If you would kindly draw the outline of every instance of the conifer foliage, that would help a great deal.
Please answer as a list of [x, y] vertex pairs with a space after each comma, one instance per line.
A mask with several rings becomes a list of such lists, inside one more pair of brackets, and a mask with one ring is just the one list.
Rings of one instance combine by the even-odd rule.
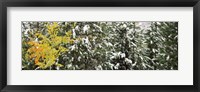
[[22, 22], [22, 69], [25, 70], [178, 70], [178, 22], [136, 22], [131, 22]]

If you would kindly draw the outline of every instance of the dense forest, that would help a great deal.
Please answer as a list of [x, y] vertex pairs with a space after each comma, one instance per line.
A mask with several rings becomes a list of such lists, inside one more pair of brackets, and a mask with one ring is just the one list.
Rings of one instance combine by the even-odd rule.
[[22, 22], [22, 70], [178, 70], [178, 22], [136, 22], [131, 22]]

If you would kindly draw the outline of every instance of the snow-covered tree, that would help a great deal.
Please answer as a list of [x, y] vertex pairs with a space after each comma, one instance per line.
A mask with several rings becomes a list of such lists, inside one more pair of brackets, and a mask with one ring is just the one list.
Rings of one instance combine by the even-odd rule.
[[[40, 70], [50, 70], [48, 69], [57, 70], [174, 70], [178, 69], [178, 22], [131, 22], [22, 22], [22, 61], [23, 69], [27, 70], [31, 70], [35, 69]], [[43, 45], [43, 47], [39, 52], [31, 50], [36, 50]]]

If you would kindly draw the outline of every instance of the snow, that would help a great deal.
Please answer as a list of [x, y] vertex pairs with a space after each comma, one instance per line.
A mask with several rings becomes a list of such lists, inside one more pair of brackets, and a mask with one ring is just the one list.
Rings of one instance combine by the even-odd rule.
[[67, 67], [68, 68], [72, 67], [72, 64], [68, 64]]
[[35, 42], [38, 42], [38, 38], [37, 39], [36, 37]]
[[72, 35], [74, 39], [76, 36], [76, 34], [75, 29], [72, 29]]
[[102, 66], [100, 65], [99, 64], [96, 68], [95, 66], [96, 70], [103, 70]]
[[[176, 40], [178, 36], [169, 34], [164, 37], [155, 36], [155, 33], [156, 32], [151, 32], [150, 36], [144, 32], [148, 32], [147, 28], [150, 28], [152, 22], [110, 22], [110, 25], [106, 24], [108, 22], [102, 23], [104, 22], [96, 22], [88, 23], [90, 22], [85, 22], [83, 23], [76, 23], [76, 26], [72, 28], [68, 29], [68, 28], [65, 30], [70, 30], [71, 33], [72, 31], [72, 36], [69, 38], [72, 39], [73, 37], [74, 43], [72, 44], [60, 44], [69, 49], [69, 51], [66, 51], [66, 55], [62, 55], [63, 59], [64, 62], [68, 62], [66, 63], [62, 64], [71, 69], [76, 66], [76, 69], [80, 69], [78, 64], [69, 64], [76, 60], [77, 57], [77, 62], [82, 63], [81, 60], [86, 58], [90, 61], [94, 61], [92, 64], [91, 68], [87, 68], [90, 69], [95, 69], [99, 70], [104, 69], [119, 69], [119, 67], [123, 67], [120, 69], [143, 69], [147, 68], [148, 69], [154, 68], [155, 67], [151, 67], [151, 62], [155, 65], [157, 64], [152, 61], [160, 59], [156, 57], [161, 57], [161, 58], [166, 60], [167, 61], [172, 60], [170, 53], [174, 53], [172, 51], [168, 53], [158, 53], [162, 51], [160, 50], [167, 47], [161, 44], [164, 44], [162, 43], [156, 43], [158, 47], [158, 49], [152, 48], [147, 48], [149, 44], [155, 44], [154, 40], [150, 39], [151, 35], [156, 37], [152, 37], [159, 41], [164, 41], [168, 38], [172, 38]], [[28, 24], [25, 25], [28, 27], [32, 28], [31, 29], [27, 29], [23, 28], [22, 30], [23, 36], [33, 33], [33, 35], [36, 31], [31, 27], [33, 26], [27, 26]], [[156, 54], [155, 57], [149, 58], [149, 50], [151, 50]], [[42, 31], [43, 29], [38, 30], [45, 33], [45, 36], [48, 36], [48, 29], [44, 29], [44, 31]], [[31, 41], [35, 41], [37, 42], [41, 40], [36, 37], [32, 37]], [[77, 52], [79, 48], [79, 52], [75, 58], [73, 54], [72, 56], [73, 51], [77, 50]], [[128, 51], [128, 56], [124, 53], [124, 51]], [[31, 39], [26, 38], [23, 40], [27, 41]], [[65, 28], [61, 30], [64, 34]], [[62, 69], [64, 68], [54, 67], [57, 69]], [[169, 47], [171, 48], [178, 49], [175, 47]], [[158, 33], [158, 35], [161, 35], [162, 31], [161, 33]], [[161, 66], [166, 67], [165, 65], [161, 65]], [[134, 30], [134, 24], [136, 28]], [[125, 30], [127, 32], [121, 32]], [[127, 66], [124, 66], [124, 64], [127, 64]], [[101, 62], [99, 63], [94, 63], [95, 62]], [[128, 47], [126, 48], [124, 50], [124, 47]], [[59, 35], [57, 36], [61, 36], [63, 35]], [[102, 31], [103, 28], [103, 33]], [[93, 59], [95, 60], [90, 60]], [[100, 60], [102, 59], [103, 61]], [[61, 63], [63, 62], [58, 62]]]
[[110, 58], [112, 61], [112, 59], [121, 58], [125, 58], [125, 53], [117, 52], [114, 53], [112, 52], [111, 51], [112, 55]]
[[130, 42], [131, 46], [137, 47], [137, 45], [135, 43], [131, 42], [131, 44]]
[[80, 27], [77, 25], [75, 28], [75, 30], [80, 31]]
[[112, 47], [113, 46], [112, 43], [108, 42], [104, 40], [104, 44], [108, 47]]
[[125, 58], [125, 53], [120, 53], [120, 57], [123, 58]]
[[132, 60], [131, 60], [127, 58], [125, 58], [125, 62], [128, 63], [132, 63]]
[[123, 24], [123, 28], [127, 28], [127, 25], [125, 24]]
[[81, 58], [81, 57], [79, 55], [78, 60], [79, 62]]
[[99, 32], [103, 32], [101, 28], [102, 27], [97, 26], [99, 25], [93, 24], [94, 27], [98, 29], [99, 30], [93, 30]]
[[135, 26], [140, 26], [141, 30], [146, 30], [150, 29], [151, 23], [152, 22], [140, 22], [136, 23], [139, 24]]
[[118, 63], [114, 66], [115, 69], [119, 69], [117, 68], [121, 65]]
[[56, 66], [56, 70], [59, 70], [61, 68], [58, 66]]
[[75, 50], [75, 45], [74, 45], [68, 48], [72, 51]]
[[82, 38], [82, 44], [85, 45], [89, 45], [89, 39], [86, 35], [86, 37]]
[[87, 34], [90, 27], [89, 25], [85, 25], [83, 28], [83, 33], [85, 34], [86, 32]]

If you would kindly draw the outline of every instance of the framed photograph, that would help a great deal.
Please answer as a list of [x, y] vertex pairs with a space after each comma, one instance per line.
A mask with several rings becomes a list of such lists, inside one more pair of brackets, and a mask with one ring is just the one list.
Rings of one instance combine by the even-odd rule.
[[1, 15], [0, 28], [0, 78], [0, 90], [3, 92], [8, 92], [57, 91], [72, 91], [76, 92], [89, 91], [99, 91], [156, 92], [199, 92], [199, 42], [200, 8], [199, 0], [114, 0], [116, 1], [108, 0], [95, 1], [93, 0], [30, 0], [5, 0], [0, 3]]

